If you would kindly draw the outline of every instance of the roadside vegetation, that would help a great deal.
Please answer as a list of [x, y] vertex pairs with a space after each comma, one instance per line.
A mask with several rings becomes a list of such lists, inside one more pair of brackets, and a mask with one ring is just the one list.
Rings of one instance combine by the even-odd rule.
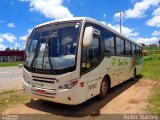
[[22, 91], [8, 90], [6, 91], [4, 91], [0, 92], [0, 113], [1, 113], [7, 108], [11, 105], [15, 104], [24, 103], [28, 102], [30, 99], [30, 97], [29, 97], [25, 95], [24, 95]]
[[150, 107], [149, 105], [149, 113], [156, 114], [160, 114], [160, 84], [159, 84], [154, 88], [152, 90], [152, 94], [149, 98], [148, 100], [151, 105]]
[[0, 62], [0, 67], [8, 67], [19, 66], [19, 64], [23, 64], [23, 62]]
[[160, 54], [160, 47], [156, 46], [143, 46], [143, 49], [149, 51], [150, 54]]
[[153, 55], [147, 56], [143, 58], [143, 73], [142, 71], [143, 78], [153, 80], [159, 80], [160, 82], [160, 54], [158, 55], [154, 54], [156, 55]]
[[147, 79], [150, 80], [156, 80], [157, 82], [156, 86], [151, 90], [151, 96], [149, 96], [148, 101], [150, 104], [148, 108], [149, 113], [154, 114], [160, 114], [160, 47], [157, 48], [153, 47], [144, 47], [144, 49], [149, 51], [150, 55], [143, 58], [143, 70], [142, 74], [143, 78], [147, 80]]

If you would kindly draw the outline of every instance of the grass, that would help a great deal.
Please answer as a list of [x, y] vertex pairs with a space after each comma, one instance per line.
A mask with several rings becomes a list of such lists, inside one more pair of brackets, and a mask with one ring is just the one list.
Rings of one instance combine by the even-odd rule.
[[156, 80], [158, 84], [152, 89], [151, 93], [152, 93], [150, 97], [149, 95], [148, 101], [150, 105], [149, 106], [147, 111], [152, 114], [160, 114], [160, 54], [153, 54], [144, 58], [143, 66], [143, 70], [142, 74], [143, 78], [151, 80]]
[[21, 103], [25, 103], [30, 100], [30, 97], [29, 97], [25, 95], [24, 95], [22, 91], [8, 90], [10, 91], [4, 91], [0, 93], [0, 113], [4, 111], [5, 109], [11, 105]]
[[160, 80], [160, 59], [157, 57], [152, 56], [154, 57], [152, 58], [153, 57], [149, 58], [149, 60], [143, 62], [143, 70], [142, 74], [143, 78], [147, 79], [156, 80]]
[[13, 93], [16, 91], [14, 90], [5, 90], [1, 92], [0, 91], [0, 95], [6, 94]]
[[19, 64], [23, 64], [23, 62], [0, 62], [0, 67], [7, 67], [18, 66]]
[[142, 48], [152, 53], [155, 51], [160, 51], [160, 47], [156, 46], [145, 46]]
[[148, 100], [151, 105], [149, 108], [149, 113], [154, 114], [160, 114], [160, 85], [156, 86], [154, 89], [153, 87], [152, 94], [149, 98]]

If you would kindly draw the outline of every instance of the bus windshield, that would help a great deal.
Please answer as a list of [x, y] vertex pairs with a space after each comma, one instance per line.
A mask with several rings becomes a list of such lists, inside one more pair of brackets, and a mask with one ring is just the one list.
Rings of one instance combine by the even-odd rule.
[[65, 23], [50, 25], [34, 29], [31, 35], [26, 51], [26, 57], [25, 66], [29, 68], [30, 67], [36, 69], [48, 70], [55, 69], [53, 70], [60, 69], [71, 67], [75, 65], [77, 49], [78, 45], [79, 31], [80, 31], [81, 23], [79, 22], [74, 22], [70, 23]]

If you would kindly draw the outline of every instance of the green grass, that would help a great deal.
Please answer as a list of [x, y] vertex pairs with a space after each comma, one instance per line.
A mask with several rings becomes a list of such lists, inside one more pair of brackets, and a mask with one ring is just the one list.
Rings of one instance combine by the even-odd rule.
[[1, 92], [0, 91], [0, 95], [6, 94], [13, 93], [16, 91], [14, 90], [5, 90]]
[[155, 51], [160, 51], [160, 47], [156, 46], [145, 46], [142, 48], [150, 52]]
[[153, 88], [151, 92], [152, 92], [151, 97], [150, 95], [148, 99], [149, 105], [148, 109], [147, 111], [152, 114], [160, 114], [160, 54], [153, 54], [144, 58], [143, 66], [143, 70], [142, 74], [143, 78], [150, 80], [156, 80], [158, 84]]
[[148, 100], [150, 104], [149, 111], [149, 113], [154, 114], [160, 114], [160, 84], [158, 87], [157, 85], [154, 89], [153, 87], [152, 94], [149, 98]]
[[147, 79], [156, 80], [160, 80], [160, 59], [156, 57], [152, 57], [154, 58], [149, 58], [149, 59], [143, 62], [143, 70], [142, 74], [143, 78]]
[[0, 97], [0, 114], [2, 112], [11, 105], [12, 105], [15, 104], [13, 105], [20, 103], [25, 103], [30, 100], [30, 97], [29, 97], [25, 95], [24, 95], [22, 91], [18, 91], [10, 90], [9, 91], [5, 91], [1, 92]]
[[0, 62], [0, 67], [7, 67], [18, 66], [19, 64], [23, 64], [23, 62]]

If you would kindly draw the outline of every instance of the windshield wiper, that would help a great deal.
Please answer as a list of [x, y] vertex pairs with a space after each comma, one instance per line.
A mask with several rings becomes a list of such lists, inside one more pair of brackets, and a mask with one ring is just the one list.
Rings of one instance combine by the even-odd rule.
[[[56, 73], [55, 74], [57, 73], [55, 69], [53, 67], [49, 54], [48, 55], [48, 57], [51, 69], [52, 73]], [[47, 42], [48, 46], [49, 46], [48, 49], [48, 53], [51, 52], [49, 50], [50, 46], [48, 45], [51, 45], [50, 41], [52, 40], [50, 39], [49, 38]]]

